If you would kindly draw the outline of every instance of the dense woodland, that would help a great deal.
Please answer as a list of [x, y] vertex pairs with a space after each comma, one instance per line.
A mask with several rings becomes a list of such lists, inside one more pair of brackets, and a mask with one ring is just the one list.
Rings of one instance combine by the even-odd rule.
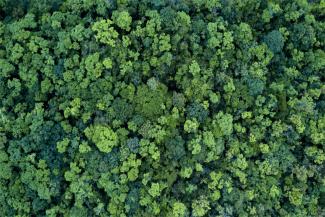
[[0, 0], [0, 217], [7, 217], [178, 217], [318, 217], [325, 216], [325, 0]]

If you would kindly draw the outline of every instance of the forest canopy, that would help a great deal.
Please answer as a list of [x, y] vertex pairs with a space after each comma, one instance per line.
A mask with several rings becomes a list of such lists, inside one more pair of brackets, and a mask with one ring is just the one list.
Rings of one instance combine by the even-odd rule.
[[0, 217], [7, 217], [89, 217], [252, 217], [317, 217], [325, 215], [325, 0], [90, 0], [0, 0]]

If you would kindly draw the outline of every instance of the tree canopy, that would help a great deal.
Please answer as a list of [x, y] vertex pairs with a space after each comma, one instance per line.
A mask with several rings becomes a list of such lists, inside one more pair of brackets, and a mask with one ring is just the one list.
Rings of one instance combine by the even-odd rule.
[[325, 12], [325, 0], [116, 0], [0, 0], [0, 217], [46, 217], [92, 217], [200, 217], [251, 216], [316, 217], [325, 216]]

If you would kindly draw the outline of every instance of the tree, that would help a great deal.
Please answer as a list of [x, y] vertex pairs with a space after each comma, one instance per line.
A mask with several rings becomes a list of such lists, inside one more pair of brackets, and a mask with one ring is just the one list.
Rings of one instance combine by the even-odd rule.
[[111, 152], [114, 147], [118, 145], [118, 138], [115, 132], [109, 127], [101, 125], [94, 125], [85, 129], [84, 134], [85, 132], [86, 137], [94, 143], [101, 152], [107, 153]]

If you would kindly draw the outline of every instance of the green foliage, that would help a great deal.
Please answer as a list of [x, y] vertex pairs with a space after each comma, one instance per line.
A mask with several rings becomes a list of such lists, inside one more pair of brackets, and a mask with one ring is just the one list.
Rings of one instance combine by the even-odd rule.
[[325, 214], [325, 94], [324, 75], [325, 65], [324, 0], [276, 0], [272, 1], [250, 0], [142, 0], [0, 0], [0, 217], [55, 216], [72, 217], [93, 216], [108, 217], [167, 217], [252, 216], [319, 217]]
[[129, 31], [130, 30], [130, 26], [132, 22], [132, 18], [127, 11], [114, 11], [112, 14], [112, 18], [113, 20], [117, 25], [119, 27], [122, 29]]
[[282, 51], [284, 44], [284, 38], [281, 33], [282, 32], [276, 31], [278, 30], [273, 30], [264, 37], [264, 40], [267, 45], [272, 52], [277, 53], [281, 51]]
[[111, 26], [113, 23], [110, 19], [106, 19], [105, 21], [104, 19], [94, 23], [92, 27], [92, 30], [97, 33], [96, 36], [95, 36], [98, 41], [104, 44], [111, 45], [109, 46], [115, 47], [115, 40], [116, 40], [118, 36], [118, 32]]
[[117, 146], [118, 142], [118, 138], [116, 133], [109, 127], [100, 125], [94, 125], [85, 129], [85, 133], [86, 137], [94, 143], [101, 152], [107, 153], [111, 152], [113, 147]]
[[185, 216], [187, 209], [185, 205], [183, 203], [179, 202], [175, 202], [173, 205], [173, 210], [172, 212], [173, 216], [177, 217], [181, 217]]
[[198, 199], [193, 201], [192, 206], [193, 212], [192, 212], [194, 217], [201, 217], [205, 215], [211, 208], [210, 207], [209, 202], [206, 198], [202, 197]]

